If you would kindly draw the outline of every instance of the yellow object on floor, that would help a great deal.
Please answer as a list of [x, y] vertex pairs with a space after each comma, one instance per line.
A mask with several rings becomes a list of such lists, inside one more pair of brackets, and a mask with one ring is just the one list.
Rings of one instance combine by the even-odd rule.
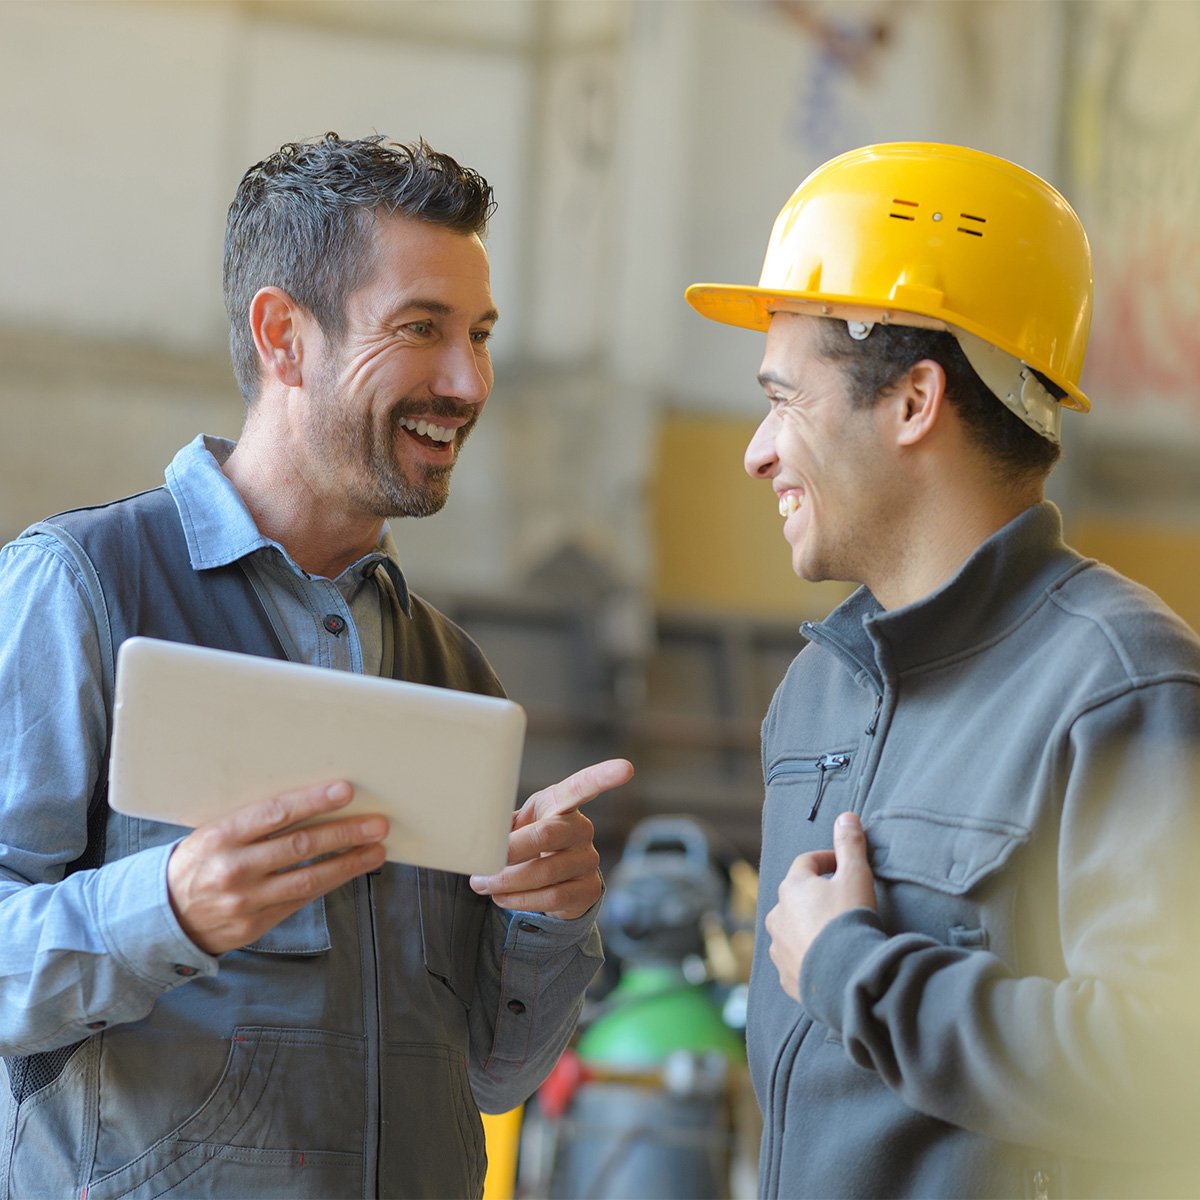
[[482, 1200], [513, 1200], [515, 1189], [517, 1162], [523, 1106], [502, 1114], [482, 1114], [488, 1163]]

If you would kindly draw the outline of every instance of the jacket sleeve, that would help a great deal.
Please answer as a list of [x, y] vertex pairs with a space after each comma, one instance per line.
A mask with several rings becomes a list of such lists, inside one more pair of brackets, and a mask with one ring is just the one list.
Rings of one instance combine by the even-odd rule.
[[875, 913], [862, 909], [843, 914], [822, 931], [804, 960], [800, 980], [802, 1003], [811, 1016], [836, 1030], [853, 1062], [875, 1071], [902, 1100], [921, 1112], [1002, 1140], [1093, 1158], [1139, 1161], [1192, 1144], [1200, 1125], [1196, 1067], [1200, 1056], [1200, 685], [1183, 674], [1144, 681], [1094, 705], [1071, 721], [1059, 744], [1058, 911], [1045, 915], [1055, 928], [1066, 970], [1060, 978], [1025, 975], [990, 952], [946, 946], [921, 934], [886, 935]]
[[215, 961], [198, 952], [177, 924], [167, 896], [165, 863], [171, 847], [156, 847], [98, 869], [66, 872], [87, 846], [88, 806], [103, 762], [107, 729], [96, 628], [86, 591], [69, 558], [49, 537], [25, 538], [0, 550], [0, 692], [6, 699], [0, 707], [0, 929], [0, 1055], [19, 1056], [71, 1044], [107, 1025], [143, 1018], [159, 995], [199, 974], [214, 973]]
[[586, 914], [569, 922], [540, 914], [509, 912], [491, 904], [482, 931], [475, 1001], [470, 1012], [471, 1055], [470, 1078], [477, 1103], [484, 1112], [505, 1112], [523, 1103], [544, 1080], [568, 1042], [580, 1014], [585, 990], [604, 962], [596, 921], [599, 902]]

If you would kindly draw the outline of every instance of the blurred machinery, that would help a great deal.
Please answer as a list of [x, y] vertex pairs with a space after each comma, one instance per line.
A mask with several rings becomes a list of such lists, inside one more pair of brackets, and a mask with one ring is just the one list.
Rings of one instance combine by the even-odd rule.
[[633, 829], [609, 884], [600, 919], [607, 955], [620, 965], [617, 984], [585, 1014], [581, 1037], [560, 1061], [527, 1113], [518, 1194], [577, 1200], [723, 1199], [754, 1194], [754, 1162], [758, 1140], [757, 1111], [747, 1085], [744, 1044], [744, 1003], [757, 881], [755, 871], [705, 825], [689, 816], [645, 819]]

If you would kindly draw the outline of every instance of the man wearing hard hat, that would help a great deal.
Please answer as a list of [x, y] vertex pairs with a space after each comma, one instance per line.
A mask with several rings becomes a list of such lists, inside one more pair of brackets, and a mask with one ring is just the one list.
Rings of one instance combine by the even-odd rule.
[[867, 147], [833, 159], [806, 179], [778, 215], [758, 286], [693, 285], [686, 298], [705, 317], [767, 333], [759, 379], [770, 408], [746, 450], [746, 471], [773, 488], [797, 575], [863, 585], [824, 621], [802, 625], [807, 642], [778, 689], [762, 730], [766, 785], [758, 934], [748, 1017], [749, 1058], [764, 1119], [759, 1188], [764, 1196], [1200, 1196], [1200, 895], [1200, 640], [1151, 593], [1068, 548], [1042, 485], [1058, 457], [1062, 409], [1089, 410], [1079, 385], [1092, 304], [1091, 256], [1082, 226], [1064, 198], [1044, 181], [1007, 161], [960, 147], [908, 143]]

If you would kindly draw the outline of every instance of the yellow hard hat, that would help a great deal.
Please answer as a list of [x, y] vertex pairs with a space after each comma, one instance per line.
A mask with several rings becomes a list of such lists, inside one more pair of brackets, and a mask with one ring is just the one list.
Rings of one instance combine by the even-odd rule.
[[[699, 283], [687, 288], [686, 299], [702, 316], [731, 325], [766, 330], [773, 312], [786, 311], [838, 317], [857, 322], [926, 326], [969, 335], [959, 341], [992, 390], [997, 372], [978, 360], [993, 348], [1044, 375], [1068, 394], [1060, 403], [1083, 412], [1091, 407], [1079, 384], [1091, 318], [1093, 286], [1090, 250], [1081, 222], [1062, 195], [1038, 176], [1004, 159], [963, 147], [916, 142], [871, 145], [833, 158], [807, 177], [783, 208], [773, 227], [758, 287]], [[1055, 429], [1042, 428], [1043, 418], [1021, 411], [1021, 388], [1041, 390], [1026, 370], [1015, 395], [997, 394], [1029, 423], [1057, 441], [1057, 405], [1052, 404]]]

